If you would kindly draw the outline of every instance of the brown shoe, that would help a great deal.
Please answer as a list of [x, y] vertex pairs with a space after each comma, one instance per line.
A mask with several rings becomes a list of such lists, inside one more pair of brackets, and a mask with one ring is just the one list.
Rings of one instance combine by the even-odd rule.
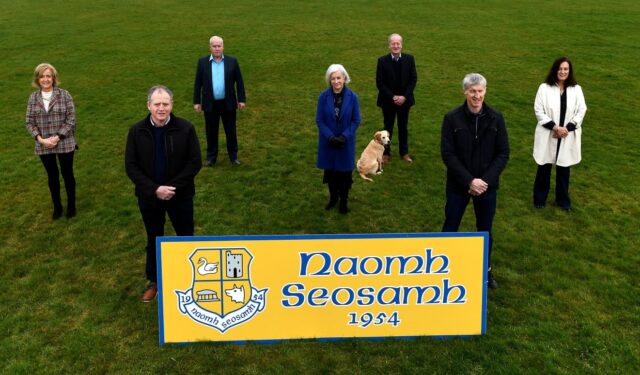
[[149, 282], [143, 294], [142, 298], [142, 302], [148, 303], [155, 299], [155, 298], [157, 294], [157, 283], [153, 282]]
[[402, 160], [406, 161], [407, 162], [412, 163], [413, 161], [409, 154], [406, 154], [402, 156]]
[[390, 163], [391, 159], [390, 155], [383, 155], [383, 159], [382, 160], [384, 164]]

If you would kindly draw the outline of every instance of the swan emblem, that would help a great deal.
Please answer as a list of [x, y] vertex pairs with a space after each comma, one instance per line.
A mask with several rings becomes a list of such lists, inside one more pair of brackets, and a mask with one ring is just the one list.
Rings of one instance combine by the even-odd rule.
[[198, 272], [201, 276], [202, 275], [214, 274], [218, 272], [218, 263], [207, 263], [207, 262], [206, 258], [202, 257], [198, 260], [198, 264], [203, 264], [198, 268]]

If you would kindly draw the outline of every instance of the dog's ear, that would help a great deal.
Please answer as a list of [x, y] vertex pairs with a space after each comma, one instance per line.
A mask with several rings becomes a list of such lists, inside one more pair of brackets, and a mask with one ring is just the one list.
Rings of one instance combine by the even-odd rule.
[[379, 131], [375, 133], [375, 139], [380, 142], [382, 139], [382, 133]]

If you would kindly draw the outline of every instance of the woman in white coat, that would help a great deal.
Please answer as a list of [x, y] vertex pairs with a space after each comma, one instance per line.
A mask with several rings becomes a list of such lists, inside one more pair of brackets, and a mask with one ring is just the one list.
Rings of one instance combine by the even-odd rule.
[[567, 57], [561, 57], [554, 61], [545, 81], [539, 87], [535, 100], [534, 109], [537, 120], [534, 143], [533, 154], [534, 159], [538, 165], [534, 186], [533, 197], [534, 207], [541, 208], [545, 206], [550, 187], [550, 180], [552, 165], [556, 165], [555, 201], [558, 206], [567, 211], [571, 210], [569, 191], [570, 166], [577, 164], [581, 159], [581, 143], [582, 123], [587, 109], [581, 87], [577, 84], [574, 77], [572, 63]]

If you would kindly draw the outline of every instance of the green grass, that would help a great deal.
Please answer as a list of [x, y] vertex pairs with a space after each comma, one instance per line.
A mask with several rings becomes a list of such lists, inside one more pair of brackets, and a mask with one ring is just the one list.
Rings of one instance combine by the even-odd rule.
[[[353, 2], [237, 1], [73, 1], [49, 2], [3, 0], [0, 16], [1, 167], [0, 212], [0, 372], [8, 374], [137, 373], [307, 373], [366, 374], [374, 373], [499, 374], [529, 373], [590, 374], [640, 372], [639, 241], [640, 156], [638, 47], [640, 4], [635, 1], [459, 1]], [[501, 288], [489, 294], [487, 335], [470, 339], [348, 340], [338, 342], [292, 341], [268, 345], [202, 344], [158, 347], [157, 305], [138, 302], [144, 283], [144, 231], [130, 184], [124, 172], [123, 154], [127, 128], [145, 115], [146, 89], [163, 82], [176, 92], [174, 112], [196, 124], [204, 147], [203, 117], [192, 112], [191, 95], [196, 59], [207, 53], [207, 39], [214, 33], [225, 37], [225, 52], [239, 59], [247, 86], [248, 106], [238, 117], [241, 167], [235, 169], [223, 162], [197, 175], [196, 235], [333, 233], [438, 232], [443, 220], [445, 170], [439, 155], [439, 130], [443, 114], [463, 102], [459, 84], [465, 72], [478, 71], [488, 78], [487, 102], [504, 113], [510, 136], [512, 158], [502, 177], [495, 228], [495, 269]], [[313, 120], [317, 96], [324, 87], [323, 74], [329, 63], [344, 63], [352, 78], [351, 88], [360, 95], [363, 120], [357, 136], [360, 151], [382, 123], [374, 82], [376, 58], [386, 52], [386, 36], [393, 31], [405, 35], [405, 51], [416, 56], [419, 80], [410, 120], [410, 147], [416, 163], [408, 165], [393, 161], [373, 185], [357, 180], [352, 191], [351, 213], [345, 217], [322, 210], [327, 194], [315, 165], [317, 131]], [[569, 215], [551, 206], [538, 212], [530, 206], [535, 164], [531, 157], [534, 127], [533, 98], [554, 57], [570, 55], [589, 108], [584, 124], [582, 164], [572, 169], [571, 191], [575, 210]], [[33, 68], [43, 60], [54, 64], [77, 106], [79, 150], [75, 168], [78, 185], [78, 217], [52, 222], [45, 175], [23, 123]], [[469, 207], [462, 230], [473, 230], [473, 214]]]

